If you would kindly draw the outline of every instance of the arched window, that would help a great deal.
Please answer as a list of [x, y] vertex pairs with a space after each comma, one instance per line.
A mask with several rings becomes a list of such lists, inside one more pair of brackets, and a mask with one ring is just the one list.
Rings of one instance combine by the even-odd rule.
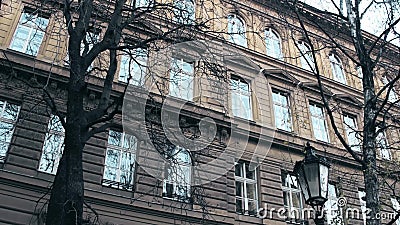
[[332, 70], [333, 75], [333, 79], [341, 83], [346, 84], [346, 79], [344, 73], [342, 64], [339, 58], [334, 54], [330, 54], [329, 57], [330, 62]]
[[265, 39], [266, 49], [267, 55], [278, 59], [282, 59], [283, 57], [282, 55], [281, 40], [277, 33], [273, 30], [271, 28], [267, 28], [265, 31]]
[[179, 23], [184, 24], [193, 24], [195, 20], [195, 7], [194, 0], [174, 0], [174, 20]]
[[303, 41], [299, 41], [298, 43], [298, 47], [300, 52], [300, 59], [302, 68], [310, 71], [314, 71], [315, 67], [315, 65], [311, 50], [309, 46]]
[[245, 28], [245, 24], [237, 15], [233, 14], [229, 15], [228, 16], [228, 32], [229, 36], [228, 40], [233, 43], [237, 44], [244, 47], [247, 47], [246, 32]]

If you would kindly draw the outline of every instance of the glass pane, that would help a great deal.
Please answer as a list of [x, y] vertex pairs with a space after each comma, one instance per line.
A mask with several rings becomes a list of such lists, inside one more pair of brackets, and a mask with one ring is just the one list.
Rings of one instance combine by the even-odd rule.
[[236, 196], [243, 197], [244, 197], [243, 193], [244, 185], [242, 182], [237, 181], [235, 182], [236, 188]]
[[249, 215], [256, 215], [257, 211], [257, 201], [253, 201], [249, 200], [248, 205], [248, 211]]
[[134, 170], [135, 156], [135, 155], [129, 152], [123, 152], [121, 158], [120, 169], [123, 171], [132, 171]]
[[255, 177], [255, 170], [251, 171], [250, 172], [249, 165], [250, 164], [245, 164], [246, 176], [247, 179], [253, 179], [254, 181]]
[[117, 150], [107, 149], [105, 164], [106, 166], [115, 168], [119, 168], [119, 163], [120, 151]]
[[14, 125], [9, 123], [4, 122], [0, 122], [0, 141], [9, 143], [11, 141], [12, 133]]
[[111, 130], [109, 132], [108, 140], [108, 144], [117, 146], [121, 146], [122, 133], [120, 132], [115, 131]]
[[243, 200], [241, 199], [236, 199], [236, 212], [239, 213], [244, 213], [243, 206]]
[[113, 181], [118, 182], [117, 177], [117, 170], [116, 168], [112, 168], [105, 166], [104, 177], [104, 179]]
[[124, 134], [124, 139], [123, 148], [129, 149], [133, 151], [136, 150], [136, 145], [137, 143], [136, 138], [137, 137], [126, 134]]
[[236, 164], [235, 165], [235, 176], [244, 177], [243, 171], [242, 167], [243, 169], [243, 165], [242, 163], [238, 163]]
[[299, 192], [295, 192], [297, 193], [292, 193], [293, 200], [292, 198], [293, 203], [293, 207], [300, 208], [302, 207], [301, 202], [301, 193]]
[[247, 197], [248, 198], [253, 199], [257, 199], [256, 192], [256, 184], [252, 184], [246, 183]]

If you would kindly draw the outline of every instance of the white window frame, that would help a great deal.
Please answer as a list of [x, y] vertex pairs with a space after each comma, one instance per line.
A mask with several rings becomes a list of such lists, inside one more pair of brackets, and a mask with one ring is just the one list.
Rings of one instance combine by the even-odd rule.
[[277, 59], [283, 60], [282, 47], [282, 42], [280, 37], [276, 31], [271, 28], [267, 28], [266, 30], [265, 28], [265, 37], [266, 51], [267, 55]]
[[338, 210], [340, 210], [337, 203], [338, 198], [337, 196], [337, 192], [336, 185], [329, 183], [328, 184], [328, 198], [324, 205], [324, 209], [326, 212], [326, 220], [328, 225], [333, 225], [337, 224], [336, 221], [342, 221], [342, 217]]
[[246, 24], [243, 20], [242, 18], [235, 14], [229, 14], [227, 18], [228, 26], [228, 36], [229, 34], [228, 40], [232, 43], [239, 45], [243, 47], [247, 47], [246, 28]]
[[349, 145], [352, 149], [353, 150], [357, 152], [361, 152], [361, 141], [359, 137], [357, 122], [357, 118], [354, 116], [348, 114], [344, 114], [343, 117], [343, 125], [345, 129], [348, 142]]
[[[310, 103], [310, 112], [312, 125], [313, 131], [314, 136], [317, 140], [329, 143], [329, 134], [325, 113], [323, 107], [318, 104], [314, 103]], [[316, 125], [318, 124], [323, 124], [323, 129], [320, 129], [322, 128]], [[315, 113], [316, 110], [320, 110], [320, 113], [316, 114]]]
[[[136, 163], [135, 163], [137, 151], [137, 139], [135, 136], [114, 130], [109, 131], [105, 160], [102, 185], [126, 190], [132, 190], [134, 182], [134, 176]], [[117, 161], [111, 161], [109, 154], [109, 152], [117, 153], [118, 157]], [[124, 165], [122, 159], [124, 155], [128, 158], [128, 164]], [[119, 143], [112, 143], [112, 139], [114, 139], [117, 135], [119, 139]], [[109, 179], [108, 175], [115, 176], [115, 179]], [[129, 167], [129, 169], [122, 169], [123, 165]], [[110, 165], [109, 163], [113, 163], [115, 165]], [[112, 172], [116, 172], [113, 175]], [[127, 174], [129, 176], [123, 176]], [[123, 180], [124, 178], [125, 182]]]
[[186, 24], [186, 25], [190, 24], [194, 24], [195, 20], [195, 8], [196, 8], [194, 0], [174, 0], [174, 21], [181, 24]]
[[166, 155], [167, 161], [165, 168], [165, 173], [163, 183], [163, 197], [172, 199], [180, 201], [189, 202], [191, 195], [192, 163], [190, 152], [184, 148], [179, 146], [177, 146], [168, 151]]
[[[275, 124], [276, 128], [287, 131], [292, 131], [292, 120], [291, 115], [290, 100], [288, 94], [277, 90], [273, 90], [272, 93], [273, 97], [274, 113]], [[281, 99], [285, 99], [284, 103]], [[287, 119], [284, 118], [287, 117]]]
[[[301, 222], [304, 218], [301, 218], [301, 216], [302, 210], [304, 206], [303, 201], [303, 197], [301, 191], [299, 182], [297, 180], [296, 176], [286, 172], [282, 171], [281, 173], [283, 197], [285, 200], [285, 195], [288, 202], [287, 203], [289, 204], [286, 204], [284, 199], [284, 207], [286, 210], [286, 221], [291, 222], [297, 223]], [[294, 197], [296, 197], [298, 201], [299, 205], [299, 207], [295, 207], [293, 201]]]
[[[232, 111], [233, 116], [238, 117], [249, 120], [253, 120], [252, 103], [252, 98], [251, 100], [252, 95], [251, 91], [250, 84], [245, 81], [244, 80], [237, 77], [232, 77], [230, 80], [231, 93], [231, 97]], [[244, 108], [248, 105], [248, 109]], [[247, 88], [243, 89], [246, 85]]]
[[64, 143], [65, 131], [58, 116], [52, 114], [48, 123], [47, 132], [45, 138], [45, 140], [43, 145], [41, 158], [39, 164], [38, 171], [55, 175], [57, 171], [63, 152], [64, 148]]
[[[241, 214], [248, 215], [256, 215], [258, 210], [258, 193], [257, 170], [251, 171], [249, 169], [249, 164], [246, 162], [240, 161], [235, 164], [235, 176], [236, 198], [236, 212]], [[253, 185], [255, 193], [253, 198], [250, 197], [247, 188], [248, 190], [248, 185]], [[250, 201], [255, 205], [254, 211], [250, 211]], [[240, 183], [241, 194], [239, 195], [237, 192], [238, 189], [237, 184]], [[248, 173], [252, 173], [255, 178], [247, 177], [247, 176]], [[238, 168], [240, 171], [239, 175], [236, 173]], [[237, 207], [240, 203], [241, 210]]]
[[182, 59], [173, 58], [171, 64], [170, 74], [169, 91], [169, 95], [175, 97], [189, 101], [193, 101], [194, 73], [194, 63], [187, 62]]
[[[376, 147], [379, 148], [380, 156], [380, 158], [387, 160], [391, 160], [392, 158], [391, 152], [389, 147], [388, 144], [387, 136], [385, 131], [380, 131], [376, 136]], [[377, 127], [376, 130], [377, 132], [379, 129], [379, 127]]]
[[346, 77], [344, 72], [343, 65], [340, 59], [335, 54], [331, 53], [329, 56], [333, 77], [334, 80], [339, 82], [343, 84], [347, 84]]
[[[400, 214], [400, 203], [397, 201], [398, 200], [392, 197], [391, 200], [392, 205], [395, 212], [394, 213], [395, 217], [399, 212]], [[400, 218], [396, 220], [396, 225], [400, 225]]]
[[315, 69], [315, 63], [312, 54], [311, 49], [308, 44], [307, 44], [303, 41], [299, 41], [298, 43], [298, 47], [300, 55], [300, 59], [301, 67], [306, 70], [313, 72]]
[[129, 84], [144, 87], [145, 84], [146, 74], [148, 55], [147, 49], [139, 48], [134, 50], [132, 54], [125, 53], [121, 55], [121, 60], [119, 73], [118, 80], [122, 82], [127, 83], [130, 77]]
[[[48, 25], [48, 18], [43, 17], [24, 11], [22, 13], [18, 23], [18, 25], [15, 31], [9, 48], [13, 50], [34, 56], [37, 56], [45, 35], [46, 30]], [[21, 31], [27, 31], [27, 37], [20, 37]], [[19, 47], [18, 43], [23, 45]]]
[[[4, 128], [5, 132], [0, 131], [0, 162], [4, 162], [8, 152], [13, 134], [15, 130], [15, 126], [18, 119], [19, 114], [20, 110], [20, 106], [16, 104], [12, 104], [7, 101], [1, 100], [0, 101], [0, 128]], [[13, 109], [10, 111], [12, 112], [8, 112], [9, 109]], [[16, 110], [12, 110], [15, 108], [16, 106]], [[15, 115], [13, 115], [9, 113], [13, 113]]]

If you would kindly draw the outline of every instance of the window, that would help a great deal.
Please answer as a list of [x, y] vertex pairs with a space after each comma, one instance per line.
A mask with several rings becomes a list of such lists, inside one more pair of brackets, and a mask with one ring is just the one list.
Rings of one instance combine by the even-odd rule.
[[135, 136], [128, 135], [128, 134], [112, 130], [110, 130], [108, 137], [108, 144], [106, 152], [104, 173], [103, 178], [103, 185], [128, 190], [132, 190], [135, 166], [135, 159], [137, 148], [137, 140]]
[[166, 155], [168, 162], [165, 168], [165, 176], [163, 184], [163, 196], [169, 198], [173, 198], [177, 200], [184, 201], [188, 201], [190, 197], [191, 181], [191, 157], [189, 152], [185, 149], [181, 147], [177, 146], [174, 148], [169, 150]]
[[361, 66], [357, 66], [356, 69], [357, 76], [359, 79], [361, 86], [362, 88], [363, 86], [363, 75], [362, 68]]
[[234, 14], [232, 14], [228, 16], [228, 32], [229, 36], [228, 40], [231, 42], [244, 47], [247, 47], [246, 33], [245, 26], [244, 22], [236, 15]]
[[231, 81], [231, 88], [232, 108], [232, 112], [235, 117], [240, 117], [245, 119], [252, 120], [251, 96], [251, 94], [249, 86], [246, 82], [238, 78], [233, 78], [229, 81]]
[[7, 154], [8, 150], [17, 120], [20, 108], [20, 106], [13, 104], [8, 103], [10, 102], [4, 101], [0, 101], [0, 162], [4, 162], [5, 158]]
[[[398, 96], [397, 95], [394, 87], [394, 85], [389, 93], [388, 100], [388, 101], [394, 103], [392, 102], [396, 102], [398, 100]], [[387, 85], [389, 82], [387, 78], [388, 77], [383, 77], [382, 79], [383, 85]], [[388, 91], [389, 86], [387, 89]]]
[[282, 59], [283, 58], [282, 53], [281, 42], [280, 38], [275, 31], [274, 32], [271, 28], [267, 28], [265, 31], [265, 39], [267, 55], [278, 59]]
[[[379, 132], [376, 137], [376, 142], [377, 148], [378, 148], [380, 152], [380, 156], [382, 159], [391, 160], [391, 154], [390, 149], [388, 145], [388, 142], [386, 137], [385, 130], [384, 132], [383, 130]], [[378, 126], [376, 130], [378, 133], [379, 129]]]
[[184, 24], [193, 24], [195, 20], [195, 9], [194, 0], [174, 0], [174, 20], [179, 23]]
[[336, 55], [330, 53], [329, 58], [332, 70], [334, 80], [339, 82], [343, 84], [346, 84], [346, 79], [344, 73], [342, 64], [340, 60]]
[[235, 175], [236, 197], [236, 212], [241, 214], [250, 215], [256, 215], [258, 209], [257, 176], [256, 170], [250, 171], [248, 163], [240, 162], [235, 164]]
[[41, 17], [37, 15], [26, 12], [23, 12], [21, 16], [10, 46], [10, 50], [11, 49], [28, 54], [33, 56], [37, 55], [43, 39], [44, 37], [45, 31], [48, 24], [48, 19]]
[[315, 67], [315, 65], [311, 49], [310, 48], [307, 44], [302, 41], [300, 41], [298, 42], [298, 46], [300, 53], [300, 60], [302, 68], [310, 71], [314, 71]]
[[275, 124], [278, 129], [286, 130], [287, 131], [291, 131], [291, 121], [290, 108], [287, 94], [279, 92], [280, 91], [273, 91], [272, 96], [273, 96], [274, 112], [275, 120]]
[[193, 97], [193, 80], [194, 70], [193, 63], [186, 62], [182, 59], [177, 59], [173, 58], [171, 66], [170, 75], [169, 95], [189, 101], [192, 101]]
[[303, 200], [301, 194], [301, 190], [297, 180], [296, 176], [290, 174], [282, 171], [281, 176], [283, 195], [284, 205], [286, 212], [286, 220], [288, 221], [295, 222], [299, 222], [300, 218], [301, 218], [301, 214], [303, 207]]
[[45, 173], [56, 174], [59, 163], [62, 156], [63, 151], [64, 147], [64, 129], [58, 116], [52, 115], [51, 114], [44, 143], [41, 157], [38, 170]]
[[312, 121], [313, 132], [316, 139], [321, 141], [328, 142], [329, 142], [329, 139], [327, 126], [325, 116], [322, 107], [316, 104], [310, 103], [311, 123]]
[[149, 7], [152, 1], [150, 0], [132, 0], [132, 3], [130, 4], [135, 3], [135, 7], [137, 8], [142, 7]]
[[[393, 207], [394, 211], [397, 211], [395, 212], [400, 213], [400, 205], [398, 201], [394, 198], [391, 198], [391, 200]], [[396, 225], [400, 225], [400, 219], [397, 219], [396, 221]], [[394, 215], [396, 216], [397, 214], [395, 213]]]
[[363, 224], [366, 225], [366, 212], [367, 208], [366, 207], [366, 202], [365, 198], [366, 194], [364, 191], [359, 190], [358, 193], [360, 202], [361, 210], [363, 218]]
[[134, 50], [133, 54], [124, 54], [122, 55], [120, 68], [119, 75], [119, 81], [127, 83], [129, 78], [130, 78], [129, 83], [138, 86], [144, 86], [145, 80], [147, 61], [147, 50], [145, 49], [139, 48]]
[[333, 225], [335, 224], [339, 224], [335, 221], [342, 221], [339, 212], [339, 208], [337, 204], [337, 200], [338, 200], [337, 196], [337, 192], [336, 187], [335, 185], [329, 183], [328, 186], [328, 199], [325, 204], [324, 207], [326, 211], [326, 218], [327, 224]]
[[346, 133], [348, 141], [349, 146], [353, 149], [352, 150], [359, 152], [361, 151], [361, 144], [359, 136], [358, 129], [355, 117], [348, 115], [344, 115], [344, 126]]

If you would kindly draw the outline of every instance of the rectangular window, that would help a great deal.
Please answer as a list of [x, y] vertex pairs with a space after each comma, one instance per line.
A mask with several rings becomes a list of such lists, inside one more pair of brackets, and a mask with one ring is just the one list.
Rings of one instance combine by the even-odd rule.
[[236, 212], [241, 214], [250, 215], [256, 215], [258, 208], [258, 200], [257, 179], [257, 175], [256, 170], [250, 170], [248, 163], [243, 162], [239, 162], [235, 164], [235, 175], [236, 197]]
[[134, 3], [136, 8], [143, 7], [149, 7], [152, 2], [151, 0], [131, 0], [131, 4], [133, 5]]
[[353, 150], [359, 152], [361, 151], [361, 142], [359, 136], [357, 124], [356, 119], [355, 117], [348, 115], [344, 115], [344, 126], [346, 133], [348, 141], [348, 143], [352, 149]]
[[121, 132], [110, 130], [108, 137], [108, 144], [106, 152], [104, 173], [103, 178], [103, 185], [121, 189], [132, 190], [135, 167], [135, 160], [137, 148], [137, 141], [136, 137]]
[[183, 99], [189, 101], [193, 101], [193, 84], [194, 68], [193, 63], [186, 62], [182, 59], [177, 59], [173, 58], [171, 65], [170, 73], [170, 77], [169, 94], [172, 96]]
[[[388, 101], [392, 103], [396, 102], [398, 100], [398, 96], [396, 92], [394, 85], [391, 90], [388, 95], [389, 95], [388, 97]], [[383, 77], [382, 79], [383, 85], [385, 85], [389, 84], [389, 79], [388, 81], [387, 77]], [[386, 90], [390, 89], [389, 88], [388, 86]]]
[[48, 19], [39, 16], [28, 12], [23, 12], [21, 16], [10, 46], [10, 49], [25, 53], [33, 56], [37, 55], [40, 47], [43, 40], [44, 36], [48, 23]]
[[337, 192], [336, 187], [334, 184], [328, 184], [328, 199], [325, 204], [324, 207], [324, 208], [326, 211], [326, 218], [327, 224], [332, 225], [339, 224], [335, 221], [342, 221], [342, 218], [340, 214], [339, 213], [339, 208], [337, 204], [337, 200], [338, 200], [337, 196]]
[[289, 102], [287, 94], [277, 91], [273, 91], [272, 95], [273, 97], [274, 110], [275, 122], [276, 127], [283, 130], [290, 131], [292, 130], [291, 125], [291, 118]]
[[250, 89], [249, 84], [242, 80], [238, 78], [231, 78], [230, 83], [231, 81], [231, 88], [232, 108], [232, 112], [235, 117], [238, 117], [250, 120], [254, 119], [253, 118], [252, 114], [251, 99], [251, 93]]
[[7, 154], [8, 150], [13, 134], [17, 120], [20, 108], [20, 106], [13, 104], [8, 103], [10, 102], [4, 101], [0, 101], [0, 162], [4, 162], [5, 159]]
[[138, 86], [144, 86], [145, 80], [147, 61], [147, 50], [145, 49], [139, 48], [134, 50], [135, 51], [131, 54], [126, 53], [122, 55], [119, 73], [119, 81], [127, 83], [129, 78], [130, 78], [129, 83]]
[[329, 142], [328, 130], [327, 127], [326, 120], [323, 109], [322, 107], [316, 104], [310, 103], [310, 107], [311, 119], [314, 135], [316, 139], [321, 141], [328, 142]]
[[[391, 203], [392, 201], [393, 208], [395, 212], [395, 215], [394, 213], [395, 217], [399, 212], [400, 214], [400, 204], [395, 198], [391, 198]], [[396, 221], [396, 225], [400, 225], [400, 219], [397, 219]]]
[[172, 198], [181, 201], [189, 201], [191, 194], [190, 192], [191, 188], [191, 157], [189, 151], [181, 147], [177, 146], [174, 148], [169, 150], [166, 155], [168, 162], [165, 167], [165, 176], [163, 184], [163, 196], [168, 198]]
[[195, 9], [194, 0], [174, 0], [174, 21], [175, 21], [181, 24], [193, 24], [195, 20]]
[[58, 116], [51, 115], [48, 125], [47, 132], [45, 138], [38, 170], [45, 173], [56, 174], [59, 163], [62, 156], [63, 151], [64, 147], [64, 129], [60, 121]]
[[363, 224], [366, 225], [366, 210], [367, 210], [366, 206], [366, 202], [365, 198], [366, 194], [364, 191], [359, 190], [358, 193], [360, 202], [362, 217], [363, 215]]
[[286, 212], [286, 221], [298, 223], [302, 221], [301, 215], [303, 207], [303, 199], [301, 194], [301, 190], [298, 182], [296, 176], [290, 174], [282, 171], [281, 175], [282, 187], [283, 193], [284, 205]]
[[[376, 142], [377, 148], [378, 148], [380, 152], [380, 156], [382, 159], [391, 160], [391, 154], [390, 149], [388, 145], [388, 142], [386, 137], [385, 130], [384, 132], [383, 130], [379, 132], [376, 137]], [[379, 128], [377, 126], [376, 130], [378, 133]]]

